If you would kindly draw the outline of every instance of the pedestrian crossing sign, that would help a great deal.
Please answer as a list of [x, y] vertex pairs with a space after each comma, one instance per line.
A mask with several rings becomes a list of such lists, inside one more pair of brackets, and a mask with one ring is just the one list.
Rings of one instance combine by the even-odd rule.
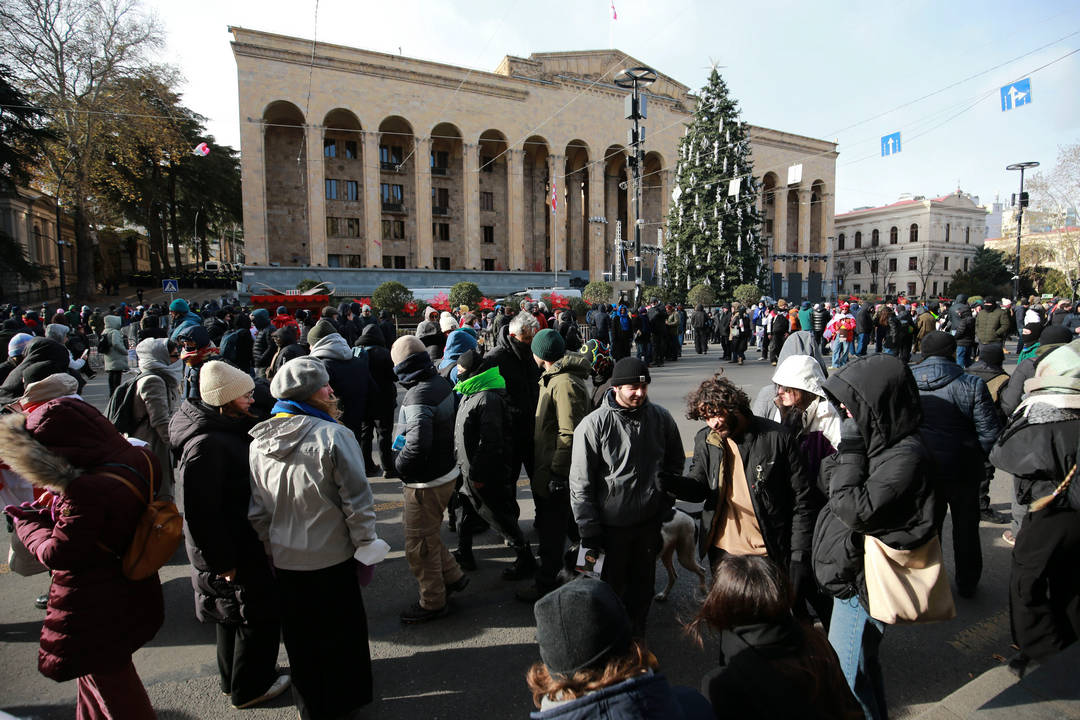
[[162, 279], [162, 289], [163, 293], [178, 293], [178, 279]]

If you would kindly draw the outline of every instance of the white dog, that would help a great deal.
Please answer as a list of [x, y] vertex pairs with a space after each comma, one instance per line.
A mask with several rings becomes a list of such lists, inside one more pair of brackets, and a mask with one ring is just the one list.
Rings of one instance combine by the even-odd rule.
[[697, 521], [688, 513], [678, 508], [672, 508], [670, 515], [663, 524], [661, 530], [663, 542], [660, 558], [668, 573], [668, 583], [663, 591], [654, 596], [654, 600], [662, 602], [666, 600], [677, 578], [674, 561], [677, 552], [679, 564], [698, 575], [702, 594], [707, 593], [706, 573], [697, 560], [698, 526]]

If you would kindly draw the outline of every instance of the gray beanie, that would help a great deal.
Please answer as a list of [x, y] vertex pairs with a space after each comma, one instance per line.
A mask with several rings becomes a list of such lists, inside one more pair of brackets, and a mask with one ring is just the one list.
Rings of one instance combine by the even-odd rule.
[[586, 668], [603, 666], [610, 659], [625, 654], [631, 646], [631, 627], [628, 615], [618, 596], [608, 583], [588, 577], [581, 577], [545, 595], [534, 606], [540, 656], [551, 674], [568, 675]]
[[278, 399], [290, 399], [303, 401], [309, 398], [328, 383], [329, 376], [322, 362], [315, 358], [304, 356], [289, 360], [276, 372], [271, 383], [271, 394]]

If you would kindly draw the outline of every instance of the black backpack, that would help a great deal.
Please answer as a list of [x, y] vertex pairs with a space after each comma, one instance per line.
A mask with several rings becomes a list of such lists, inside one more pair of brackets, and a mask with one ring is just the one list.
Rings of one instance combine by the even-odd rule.
[[118, 386], [109, 399], [105, 414], [109, 421], [116, 427], [117, 431], [123, 434], [129, 434], [134, 431], [137, 425], [134, 416], [134, 405], [137, 394], [137, 384], [144, 374], [139, 374], [125, 381]]
[[100, 337], [97, 344], [97, 350], [99, 354], [105, 354], [109, 351], [110, 347], [110, 343], [108, 335], [106, 332], [103, 332]]

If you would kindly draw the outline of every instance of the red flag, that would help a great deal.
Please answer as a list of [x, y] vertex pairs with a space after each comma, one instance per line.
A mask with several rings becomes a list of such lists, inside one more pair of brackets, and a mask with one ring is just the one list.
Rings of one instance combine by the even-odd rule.
[[556, 215], [557, 209], [557, 192], [556, 183], [553, 179], [552, 184], [552, 190], [551, 201], [552, 213]]
[[617, 13], [614, 4], [613, 0], [611, 0], [612, 20], [617, 20]]

